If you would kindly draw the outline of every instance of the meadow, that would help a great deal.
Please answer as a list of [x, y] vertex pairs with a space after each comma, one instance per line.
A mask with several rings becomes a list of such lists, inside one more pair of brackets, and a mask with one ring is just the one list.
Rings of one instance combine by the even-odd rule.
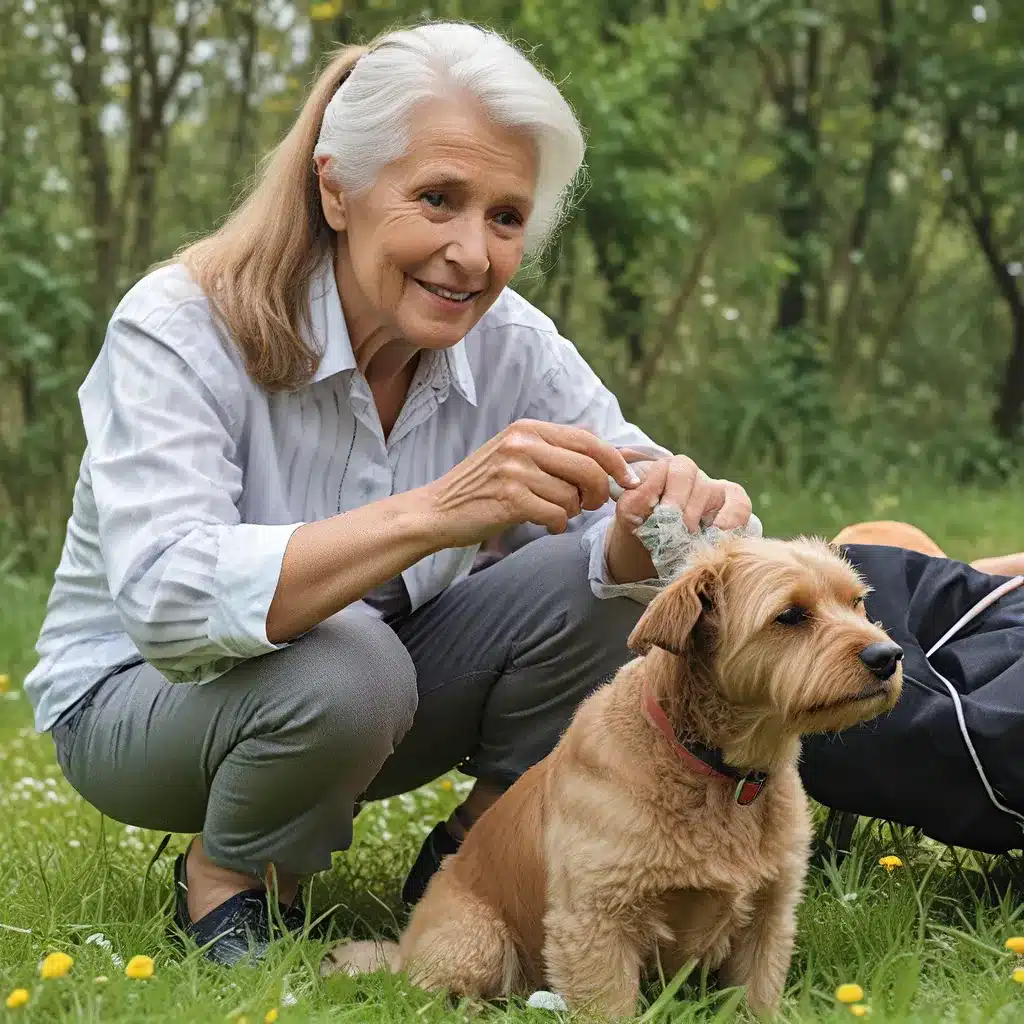
[[[0, 873], [0, 996], [27, 989], [26, 1004], [0, 1010], [1, 1020], [24, 1021], [282, 1022], [452, 1022], [472, 1019], [522, 1023], [555, 1019], [550, 1012], [516, 1003], [491, 1007], [449, 1004], [391, 977], [321, 979], [317, 968], [325, 945], [309, 940], [284, 940], [262, 966], [221, 970], [167, 939], [172, 857], [188, 839], [175, 835], [167, 851], [154, 860], [161, 836], [103, 819], [77, 796], [61, 777], [49, 738], [35, 734], [20, 683], [33, 662], [32, 648], [45, 601], [46, 580], [9, 576], [1, 580], [0, 669], [6, 692], [0, 696], [0, 820], [4, 839]], [[784, 1021], [839, 1021], [862, 1014], [875, 1021], [980, 1023], [1024, 1021], [1024, 984], [1013, 979], [1024, 963], [1004, 946], [1009, 937], [1024, 934], [1024, 904], [1011, 895], [1000, 899], [982, 895], [982, 861], [885, 826], [862, 821], [851, 857], [814, 868], [800, 915], [799, 937], [783, 1011]], [[771, 534], [831, 533], [844, 523], [865, 516], [904, 517], [919, 523], [955, 556], [966, 559], [1020, 547], [1020, 488], [952, 492], [923, 486], [876, 498], [760, 491], [755, 503]], [[340, 934], [393, 934], [400, 883], [422, 837], [450, 808], [470, 783], [454, 774], [424, 789], [365, 808], [358, 821], [356, 842], [327, 876], [314, 880], [309, 900], [313, 915], [333, 913]], [[738, 992], [716, 990], [697, 972], [650, 991], [640, 1021], [651, 1022], [746, 1020]], [[39, 963], [54, 950], [68, 954], [74, 962], [65, 978], [41, 980]], [[125, 976], [125, 963], [137, 953], [153, 958], [153, 977], [137, 981]], [[858, 984], [864, 992], [854, 1011], [836, 999], [836, 988], [844, 984]], [[879, 858], [898, 857], [900, 866], [885, 868]]]

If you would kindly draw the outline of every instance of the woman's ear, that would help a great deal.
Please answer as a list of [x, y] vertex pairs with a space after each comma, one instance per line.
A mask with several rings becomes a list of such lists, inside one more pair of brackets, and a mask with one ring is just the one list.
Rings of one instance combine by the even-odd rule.
[[660, 648], [678, 656], [682, 656], [691, 633], [702, 615], [713, 608], [720, 578], [718, 564], [701, 564], [687, 570], [651, 602], [628, 638], [628, 645], [636, 654], [645, 655], [653, 648]]
[[321, 203], [325, 219], [330, 227], [337, 232], [345, 231], [347, 227], [347, 214], [344, 195], [339, 187], [331, 183], [329, 173], [331, 157], [318, 155], [315, 159]]

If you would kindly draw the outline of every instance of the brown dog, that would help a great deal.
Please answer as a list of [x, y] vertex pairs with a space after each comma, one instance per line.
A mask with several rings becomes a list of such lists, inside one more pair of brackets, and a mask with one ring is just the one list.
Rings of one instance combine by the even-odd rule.
[[727, 985], [745, 985], [750, 1006], [761, 1013], [778, 1006], [789, 966], [811, 835], [808, 803], [796, 769], [801, 734], [841, 729], [890, 709], [901, 691], [901, 650], [863, 613], [865, 586], [852, 567], [823, 542], [736, 540], [700, 552], [689, 568], [648, 606], [628, 642], [640, 655], [581, 705], [561, 742], [478, 819], [457, 854], [446, 859], [417, 906], [397, 948], [357, 942], [334, 950], [325, 969], [401, 967], [421, 986], [486, 999], [548, 986], [577, 1006], [611, 1017], [634, 1013], [643, 972], [657, 961], [671, 975], [694, 957], [718, 972]]
[[[868, 521], [845, 527], [832, 542], [839, 545], [854, 544], [869, 544], [899, 547], [936, 557], [946, 557], [944, 551], [925, 533], [913, 525], [897, 521]], [[976, 570], [996, 575], [1011, 576], [1024, 574], [1024, 551], [1009, 554], [979, 558], [970, 563]]]

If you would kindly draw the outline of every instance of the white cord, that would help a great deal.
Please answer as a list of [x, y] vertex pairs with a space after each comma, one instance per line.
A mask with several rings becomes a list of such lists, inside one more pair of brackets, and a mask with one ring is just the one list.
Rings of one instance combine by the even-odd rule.
[[1006, 581], [980, 601], [964, 615], [927, 651], [925, 656], [930, 659], [934, 653], [956, 635], [961, 629], [1004, 595], [1017, 589], [1024, 584], [1024, 576], [1017, 576]]
[[979, 756], [973, 744], [966, 723], [961, 699], [958, 691], [949, 681], [930, 664], [931, 657], [966, 625], [999, 599], [1006, 594], [1024, 586], [1024, 576], [1018, 576], [1007, 581], [994, 590], [974, 606], [926, 652], [925, 656], [932, 670], [945, 686], [954, 703], [959, 729], [979, 777], [992, 804], [997, 808], [1015, 819], [1024, 830], [1024, 816], [1001, 802], [986, 775]]

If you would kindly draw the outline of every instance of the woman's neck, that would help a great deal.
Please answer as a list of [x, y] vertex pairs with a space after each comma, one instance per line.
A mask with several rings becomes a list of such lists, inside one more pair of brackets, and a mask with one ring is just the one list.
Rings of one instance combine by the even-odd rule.
[[410, 343], [394, 329], [384, 324], [378, 313], [366, 308], [366, 303], [340, 260], [336, 258], [334, 267], [339, 296], [357, 369], [367, 381], [373, 396], [384, 437], [387, 439], [401, 412], [419, 362], [420, 349]]
[[400, 386], [403, 381], [407, 391], [415, 370], [420, 349], [406, 340], [393, 326], [386, 324], [378, 312], [370, 308], [352, 276], [348, 262], [337, 255], [334, 261], [334, 270], [339, 297], [357, 368], [372, 387], [379, 386], [388, 390]]

